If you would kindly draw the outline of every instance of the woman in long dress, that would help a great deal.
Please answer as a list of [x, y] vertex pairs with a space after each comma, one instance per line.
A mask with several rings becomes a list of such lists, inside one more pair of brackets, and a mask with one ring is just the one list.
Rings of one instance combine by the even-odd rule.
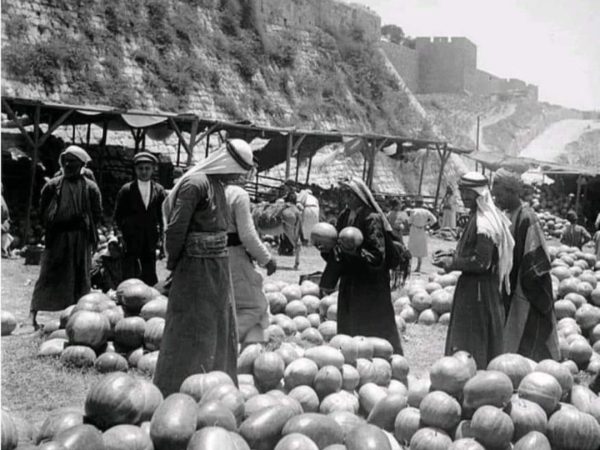
[[417, 207], [412, 210], [409, 218], [410, 228], [408, 247], [411, 253], [412, 257], [417, 258], [417, 265], [415, 271], [420, 272], [421, 270], [422, 258], [427, 257], [428, 253], [427, 227], [433, 225], [437, 220], [435, 216], [429, 211], [423, 208], [423, 199], [417, 199], [415, 203]]
[[366, 185], [358, 177], [341, 184], [348, 190], [348, 206], [339, 216], [336, 228], [338, 232], [349, 226], [358, 228], [362, 233], [364, 239], [362, 245], [353, 252], [345, 251], [339, 246], [323, 254], [327, 264], [321, 279], [321, 288], [327, 291], [333, 290], [339, 279], [337, 321], [337, 332], [342, 334], [380, 337], [390, 341], [396, 354], [403, 354], [399, 334], [396, 326], [390, 291], [390, 273], [386, 263], [385, 241], [384, 232], [392, 229], [387, 219]]
[[469, 221], [457, 245], [455, 256], [439, 259], [436, 264], [441, 266], [447, 271], [463, 271], [456, 286], [444, 354], [451, 355], [459, 350], [467, 351], [473, 356], [479, 369], [485, 369], [490, 360], [503, 352], [503, 331], [505, 319], [505, 311], [501, 292], [503, 287], [510, 293], [510, 273], [512, 268], [514, 242], [510, 229], [510, 220], [493, 204], [486, 177], [476, 172], [470, 172], [461, 178], [459, 188], [464, 205], [472, 211]]
[[163, 205], [165, 224], [165, 248], [167, 255], [167, 269], [172, 270], [172, 283], [170, 288], [165, 328], [154, 378], [154, 382], [165, 396], [178, 391], [183, 380], [193, 374], [219, 370], [228, 373], [233, 381], [237, 383], [237, 349], [238, 343], [233, 290], [227, 251], [228, 210], [225, 193], [225, 185], [245, 174], [252, 168], [252, 150], [244, 140], [232, 139], [186, 173], [172, 190]]
[[442, 202], [442, 220], [440, 224], [441, 228], [445, 228], [456, 229], [456, 217], [457, 199], [451, 186], [447, 186], [446, 193]]

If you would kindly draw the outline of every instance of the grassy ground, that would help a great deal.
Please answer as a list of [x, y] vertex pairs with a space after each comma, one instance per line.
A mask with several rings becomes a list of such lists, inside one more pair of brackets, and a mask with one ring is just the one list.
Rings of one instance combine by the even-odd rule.
[[[14, 334], [1, 339], [1, 397], [2, 405], [32, 423], [40, 423], [46, 416], [48, 411], [64, 406], [83, 407], [85, 396], [90, 387], [100, 376], [92, 370], [86, 372], [64, 369], [57, 360], [44, 360], [36, 358], [37, 349], [41, 341], [39, 334], [33, 334], [31, 327], [17, 328]], [[1, 309], [13, 312], [19, 322], [26, 320], [33, 287], [38, 275], [39, 266], [25, 266], [22, 259], [2, 260], [1, 275]], [[411, 372], [417, 375], [424, 373], [434, 360], [442, 356], [446, 330], [445, 326], [435, 326], [409, 325], [403, 337], [404, 350], [411, 367]], [[279, 269], [270, 279], [294, 283], [298, 283], [300, 275], [322, 270], [324, 264], [318, 253], [312, 248], [303, 248], [299, 270], [293, 270], [293, 257], [278, 257]], [[435, 268], [428, 262], [423, 262], [423, 274], [414, 274], [413, 277], [425, 277], [434, 272]], [[40, 313], [39, 320], [43, 323], [58, 317], [59, 313]], [[434, 240], [432, 249], [452, 247], [452, 243]], [[164, 262], [159, 264], [159, 278], [165, 276]]]

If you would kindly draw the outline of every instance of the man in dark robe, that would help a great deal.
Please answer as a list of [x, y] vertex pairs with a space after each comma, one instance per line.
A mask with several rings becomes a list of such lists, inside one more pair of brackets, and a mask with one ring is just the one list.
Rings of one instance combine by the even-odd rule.
[[82, 168], [91, 159], [84, 150], [76, 146], [70, 146], [59, 156], [59, 162], [62, 168], [62, 174], [49, 180], [42, 189], [40, 201], [42, 218], [45, 226], [45, 249], [41, 259], [40, 275], [35, 285], [30, 310], [33, 327], [38, 330], [37, 311], [60, 311], [73, 304], [90, 290], [90, 272], [92, 252], [97, 243], [97, 226], [102, 216], [102, 204], [100, 191], [96, 183], [82, 175]]
[[505, 352], [518, 353], [536, 361], [550, 358], [559, 359], [558, 337], [556, 330], [556, 319], [553, 306], [552, 283], [550, 273], [551, 265], [542, 228], [536, 215], [528, 206], [521, 203], [520, 198], [522, 183], [519, 175], [501, 168], [495, 175], [492, 191], [498, 206], [506, 211], [512, 223], [511, 229], [515, 242], [513, 254], [513, 265], [510, 276], [510, 295], [505, 289], [503, 293], [505, 309], [507, 316], [504, 332], [504, 342]]
[[332, 291], [339, 280], [337, 328], [338, 333], [354, 336], [370, 336], [383, 338], [389, 341], [397, 355], [403, 353], [391, 299], [390, 284], [390, 272], [386, 262], [386, 246], [384, 233], [392, 231], [392, 227], [368, 188], [360, 179], [355, 178], [341, 183], [348, 196], [347, 208], [340, 215], [336, 227], [338, 232], [349, 226], [356, 227], [361, 231], [364, 240], [358, 248], [345, 248], [339, 244], [334, 249], [328, 249], [318, 246], [327, 264], [321, 279], [320, 288], [326, 291]]
[[161, 206], [165, 198], [165, 192], [163, 187], [151, 179], [158, 160], [153, 154], [142, 152], [135, 155], [134, 160], [136, 180], [125, 184], [117, 194], [114, 216], [114, 220], [122, 234], [124, 246], [123, 271], [124, 279], [133, 278], [138, 278], [151, 286], [155, 285], [158, 281], [156, 273], [156, 251], [163, 229]]

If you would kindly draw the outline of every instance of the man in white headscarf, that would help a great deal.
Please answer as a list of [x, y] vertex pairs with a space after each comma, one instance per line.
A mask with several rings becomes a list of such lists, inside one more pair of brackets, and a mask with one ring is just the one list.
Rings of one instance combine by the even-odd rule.
[[486, 177], [476, 172], [471, 172], [464, 175], [459, 182], [460, 193], [464, 204], [471, 212], [469, 221], [457, 245], [456, 251], [453, 257], [434, 258], [434, 264], [441, 266], [448, 272], [457, 270], [462, 272], [455, 289], [454, 299], [447, 336], [445, 354], [451, 355], [460, 350], [468, 351], [474, 358], [479, 369], [484, 369], [491, 359], [503, 352], [503, 331], [505, 320], [505, 312], [502, 297], [503, 289], [510, 293], [510, 275], [512, 267], [514, 242], [510, 229], [510, 220], [494, 205]]
[[169, 194], [163, 205], [163, 214], [165, 222], [165, 249], [167, 257], [167, 269], [173, 271], [165, 327], [155, 374], [154, 381], [165, 397], [178, 391], [183, 380], [190, 375], [218, 370], [226, 372], [236, 382], [238, 340], [235, 317], [233, 289], [228, 259], [227, 238], [229, 215], [224, 186], [247, 174], [253, 167], [252, 150], [244, 140], [232, 139], [184, 174]]
[[97, 225], [102, 217], [102, 204], [100, 191], [95, 182], [84, 176], [83, 171], [85, 165], [91, 158], [82, 148], [72, 145], [59, 156], [61, 174], [49, 180], [42, 189], [40, 201], [41, 214], [45, 229], [45, 248], [41, 261], [40, 275], [35, 286], [30, 309], [33, 328], [38, 329], [37, 311], [60, 311], [77, 302], [80, 297], [89, 292], [91, 280], [91, 257], [97, 242]]

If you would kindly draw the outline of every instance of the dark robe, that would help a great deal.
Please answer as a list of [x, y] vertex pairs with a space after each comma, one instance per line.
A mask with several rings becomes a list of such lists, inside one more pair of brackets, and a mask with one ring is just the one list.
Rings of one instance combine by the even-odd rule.
[[123, 278], [139, 278], [147, 284], [151, 286], [155, 285], [158, 281], [156, 273], [156, 248], [163, 229], [161, 206], [165, 198], [164, 188], [159, 184], [151, 180], [150, 197], [148, 207], [144, 205], [137, 181], [133, 181], [123, 185], [117, 195], [114, 216], [115, 222], [121, 231], [125, 247], [125, 253], [123, 259]]
[[381, 337], [389, 341], [397, 354], [403, 354], [391, 299], [390, 284], [390, 274], [385, 264], [385, 243], [383, 223], [378, 213], [365, 206], [358, 210], [353, 222], [349, 221], [350, 210], [346, 210], [340, 215], [337, 225], [338, 232], [347, 226], [354, 226], [362, 232], [364, 241], [357, 255], [351, 255], [336, 250], [325, 256], [327, 264], [321, 280], [321, 288], [333, 289], [339, 279], [337, 319], [337, 332], [353, 336]]
[[179, 390], [181, 384], [189, 375], [219, 370], [227, 373], [237, 383], [237, 329], [235, 319], [233, 288], [228, 261], [227, 248], [228, 209], [223, 184], [199, 172], [184, 179], [178, 191], [170, 221], [166, 224], [165, 247], [167, 254], [167, 269], [172, 270], [172, 283], [170, 288], [165, 327], [155, 374], [154, 381], [165, 397]]
[[90, 290], [91, 262], [92, 251], [97, 241], [97, 232], [96, 227], [102, 217], [101, 195], [97, 185], [93, 181], [81, 176], [72, 181], [59, 176], [48, 181], [41, 191], [40, 203], [42, 216], [45, 226], [45, 247], [41, 260], [40, 274], [34, 289], [31, 305], [31, 311], [60, 311], [73, 304]]
[[476, 215], [472, 214], [466, 227], [457, 245], [456, 253], [450, 269], [462, 271], [456, 286], [444, 353], [449, 356], [460, 350], [469, 352], [475, 360], [478, 369], [485, 369], [491, 359], [503, 352], [503, 331], [505, 316], [501, 295], [497, 267], [498, 254], [497, 247], [490, 238], [477, 232]]
[[504, 293], [504, 300], [507, 317], [505, 329], [505, 351], [518, 353], [536, 361], [552, 358], [559, 359], [558, 339], [556, 331], [556, 318], [554, 312], [551, 275], [551, 263], [546, 247], [543, 231], [535, 213], [528, 207], [522, 206], [511, 215], [512, 231], [515, 241], [513, 264], [510, 276], [511, 294]]

